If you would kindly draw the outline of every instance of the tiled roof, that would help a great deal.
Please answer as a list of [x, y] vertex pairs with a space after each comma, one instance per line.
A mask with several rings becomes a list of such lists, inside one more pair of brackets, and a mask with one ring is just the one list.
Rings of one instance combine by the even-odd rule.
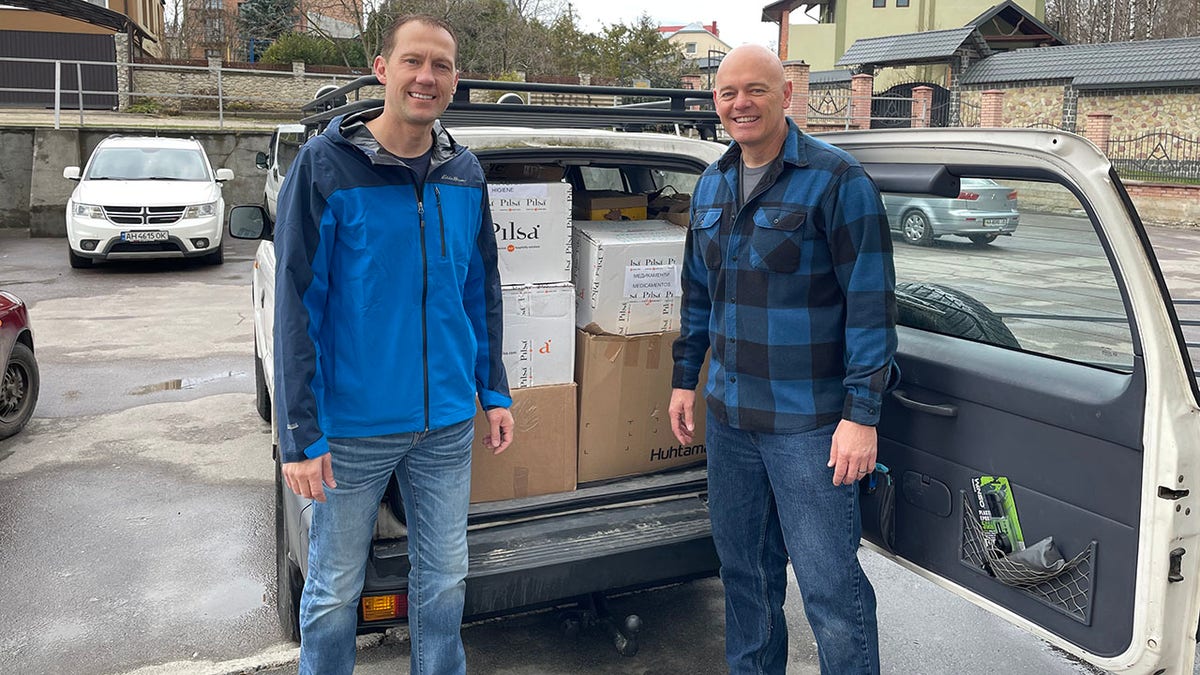
[[1200, 37], [1098, 44], [1082, 44], [1023, 49], [993, 55], [971, 65], [961, 78], [961, 84], [970, 85], [1037, 80], [1069, 80], [1078, 88], [1191, 86], [1200, 84]]
[[852, 73], [848, 70], [840, 69], [835, 70], [810, 71], [809, 78], [810, 84], [850, 84]]
[[967, 43], [982, 53], [991, 53], [971, 25], [962, 28], [858, 39], [834, 65], [841, 66], [899, 64], [908, 64], [947, 59]]

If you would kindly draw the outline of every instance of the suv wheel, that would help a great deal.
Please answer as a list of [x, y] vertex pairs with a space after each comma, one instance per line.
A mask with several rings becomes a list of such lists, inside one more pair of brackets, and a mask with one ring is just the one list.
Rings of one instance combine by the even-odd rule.
[[299, 610], [303, 582], [299, 569], [288, 557], [289, 545], [285, 520], [284, 489], [280, 462], [275, 460], [275, 520], [277, 559], [277, 594], [276, 603], [282, 634], [285, 639], [294, 642], [300, 642]]
[[8, 438], [21, 430], [31, 418], [38, 396], [40, 383], [38, 368], [32, 351], [25, 343], [17, 342], [13, 346], [9, 361], [0, 377], [0, 439]]
[[270, 396], [265, 377], [262, 361], [255, 345], [255, 382], [256, 396], [255, 403], [257, 412], [262, 419], [267, 422], [271, 422], [271, 405]]
[[202, 257], [203, 264], [214, 265], [222, 265], [224, 261], [223, 258], [223, 253], [224, 243], [222, 242], [216, 250]]
[[68, 247], [68, 251], [70, 266], [75, 269], [81, 269], [93, 267], [93, 259], [76, 254], [74, 250]]

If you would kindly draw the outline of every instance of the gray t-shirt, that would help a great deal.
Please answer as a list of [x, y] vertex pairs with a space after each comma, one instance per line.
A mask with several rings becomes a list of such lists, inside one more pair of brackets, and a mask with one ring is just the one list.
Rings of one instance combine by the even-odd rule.
[[768, 164], [755, 168], [746, 167], [744, 160], [741, 164], [739, 173], [741, 186], [741, 205], [746, 203], [766, 172], [770, 165]]

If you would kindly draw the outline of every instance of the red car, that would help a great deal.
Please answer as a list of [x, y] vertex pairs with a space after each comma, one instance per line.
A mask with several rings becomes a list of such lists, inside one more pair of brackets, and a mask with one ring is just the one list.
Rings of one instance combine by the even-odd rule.
[[0, 381], [0, 439], [8, 438], [21, 430], [31, 418], [39, 393], [39, 373], [33, 350], [33, 339], [26, 306], [18, 297], [0, 290], [0, 362], [3, 366], [3, 375]]

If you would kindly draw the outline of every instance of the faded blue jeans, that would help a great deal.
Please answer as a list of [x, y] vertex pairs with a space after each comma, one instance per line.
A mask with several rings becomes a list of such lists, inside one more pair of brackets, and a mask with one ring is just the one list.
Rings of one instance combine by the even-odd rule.
[[393, 471], [398, 479], [408, 523], [408, 552], [411, 564], [408, 593], [411, 671], [415, 675], [460, 675], [465, 673], [465, 654], [460, 636], [468, 558], [466, 532], [469, 499], [471, 446], [474, 436], [472, 419], [440, 429], [367, 438], [329, 439], [336, 488], [325, 487], [326, 503], [314, 502], [310, 532], [309, 567], [300, 607], [301, 639], [300, 674], [305, 675], [349, 675], [354, 669], [358, 605], [380, 502]]
[[827, 466], [835, 423], [801, 434], [748, 433], [723, 424], [708, 414], [706, 432], [710, 517], [726, 597], [726, 656], [732, 675], [782, 675], [788, 662], [787, 629], [783, 608], [786, 586], [786, 567], [790, 556], [808, 620], [817, 641], [822, 675], [878, 674], [879, 670], [878, 641], [875, 594], [856, 557], [862, 530], [857, 485], [833, 486], [833, 469]]

